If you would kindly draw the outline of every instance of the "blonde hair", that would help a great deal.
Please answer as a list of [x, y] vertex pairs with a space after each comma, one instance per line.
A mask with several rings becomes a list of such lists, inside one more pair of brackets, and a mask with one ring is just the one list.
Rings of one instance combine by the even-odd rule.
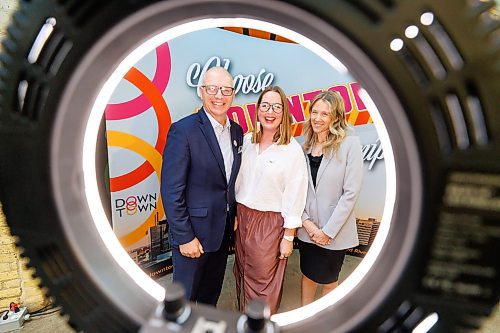
[[[331, 121], [329, 125], [329, 130], [323, 149], [323, 154], [331, 154], [335, 153], [343, 140], [346, 137], [348, 129], [348, 125], [345, 118], [345, 107], [343, 99], [338, 92], [330, 91], [324, 91], [317, 95], [310, 104], [309, 110], [309, 114], [311, 114], [314, 105], [320, 100], [326, 103], [329, 107]], [[309, 117], [304, 125], [304, 151], [308, 152], [318, 141], [317, 134], [314, 133], [311, 123], [311, 117]]]
[[260, 142], [262, 135], [262, 129], [260, 124], [258, 124], [258, 114], [261, 103], [264, 95], [269, 92], [275, 92], [279, 94], [281, 98], [281, 103], [283, 104], [282, 119], [279, 129], [274, 135], [273, 140], [275, 142], [279, 145], [284, 145], [289, 144], [292, 136], [292, 118], [290, 113], [287, 99], [285, 94], [283, 90], [278, 86], [269, 86], [261, 93], [258, 99], [256, 107], [256, 113], [254, 118], [251, 142], [255, 144]]

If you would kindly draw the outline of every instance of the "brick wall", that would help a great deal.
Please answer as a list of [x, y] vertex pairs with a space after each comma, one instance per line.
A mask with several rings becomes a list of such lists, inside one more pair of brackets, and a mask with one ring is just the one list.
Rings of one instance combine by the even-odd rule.
[[25, 267], [26, 259], [20, 257], [20, 255], [15, 245], [15, 239], [11, 236], [7, 225], [5, 216], [2, 211], [2, 207], [0, 202], [0, 310], [7, 308], [10, 302], [15, 302], [24, 306], [27, 306], [30, 311], [36, 310], [48, 304], [49, 301], [44, 297], [44, 293], [38, 286], [39, 280], [32, 277], [32, 270]]
[[[38, 280], [32, 278], [32, 271], [25, 268], [26, 259], [21, 258], [18, 250], [15, 245], [15, 239], [11, 236], [0, 202], [0, 310], [7, 308], [10, 302], [16, 302], [28, 307], [30, 311], [36, 310], [46, 305], [48, 301], [38, 286]], [[4, 38], [9, 21], [12, 14], [18, 6], [18, 1], [12, 0], [1, 0], [0, 5], [0, 40]]]
[[[18, 8], [18, 1], [16, 0], [1, 0], [0, 3], [0, 39], [1, 41], [4, 37], [6, 33], [6, 28], [10, 20], [10, 18], [14, 10]], [[0, 45], [0, 49], [1, 51], [1, 47]]]

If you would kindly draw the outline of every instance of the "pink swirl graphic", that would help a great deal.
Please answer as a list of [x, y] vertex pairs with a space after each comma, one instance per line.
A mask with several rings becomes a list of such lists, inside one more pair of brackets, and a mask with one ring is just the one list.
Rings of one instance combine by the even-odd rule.
[[[118, 120], [130, 118], [140, 114], [144, 112], [151, 107], [151, 103], [145, 95], [141, 93], [141, 95], [129, 101], [115, 104], [108, 104], [105, 110], [106, 120]], [[156, 49], [156, 56], [157, 66], [152, 83], [160, 92], [164, 91], [169, 81], [171, 70], [171, 61], [165, 61], [165, 59], [170, 59], [170, 52], [168, 43], [164, 43]]]

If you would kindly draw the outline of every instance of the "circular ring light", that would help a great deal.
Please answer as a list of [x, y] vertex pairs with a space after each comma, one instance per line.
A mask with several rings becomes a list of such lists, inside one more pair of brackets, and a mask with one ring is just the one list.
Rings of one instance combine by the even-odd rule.
[[[485, 253], [485, 248], [499, 240], [495, 233], [482, 234], [483, 244], [469, 237], [470, 225], [476, 226], [475, 235], [498, 221], [498, 207], [492, 204], [499, 183], [496, 175], [500, 169], [498, 148], [499, 116], [494, 111], [497, 105], [498, 84], [489, 85], [484, 82], [498, 82], [498, 71], [488, 38], [496, 29], [490, 25], [482, 27], [478, 17], [491, 6], [484, 2], [439, 4], [429, 1], [416, 1], [411, 5], [386, 0], [379, 6], [341, 2], [331, 4], [303, 1], [253, 1], [171, 0], [158, 2], [88, 1], [84, 7], [76, 2], [38, 1], [23, 4], [4, 44], [0, 90], [1, 182], [0, 196], [10, 226], [43, 282], [68, 313], [73, 326], [94, 332], [135, 331], [146, 324], [157, 302], [162, 299], [162, 289], [153, 282], [144, 282], [143, 275], [122, 250], [106, 224], [97, 196], [92, 168], [100, 112], [104, 109], [100, 99], [114, 83], [110, 78], [121, 75], [139, 45], [152, 42], [165, 31], [174, 36], [191, 22], [212, 22], [241, 19], [247, 24], [259, 23], [284, 32], [302, 43], [308, 43], [335, 66], [334, 54], [366, 89], [365, 98], [377, 124], [384, 150], [393, 161], [392, 197], [387, 197], [383, 224], [386, 241], [379, 236], [358, 270], [362, 274], [347, 281], [338, 291], [302, 310], [278, 315], [272, 318], [287, 332], [309, 330], [346, 332], [409, 330], [434, 323], [435, 327], [451, 331], [469, 323], [456, 317], [466, 312], [485, 316], [498, 301], [498, 263]], [[463, 272], [457, 276], [445, 275], [453, 268], [457, 269], [459, 258], [446, 256], [447, 247], [440, 242], [452, 232], [466, 240], [477, 262], [466, 263], [489, 274], [471, 274], [475, 283]], [[402, 38], [409, 21], [419, 30], [394, 51], [390, 42]], [[233, 319], [237, 317], [202, 308], [193, 315], [207, 314]], [[449, 14], [457, 11], [471, 14], [459, 22]], [[479, 29], [482, 35], [470, 38], [454, 36], [469, 36]], [[399, 20], [389, 20], [387, 13], [400, 15]], [[468, 200], [467, 193], [476, 193], [475, 200]], [[464, 301], [472, 302], [474, 307], [459, 305]], [[474, 158], [473, 164], [466, 161], [466, 156]]]
[[[163, 299], [164, 289], [157, 285], [141, 271], [119, 244], [111, 228], [101, 203], [99, 185], [96, 181], [96, 150], [98, 133], [104, 109], [112, 94], [127, 71], [146, 55], [161, 44], [188, 33], [200, 30], [225, 26], [251, 28], [275, 33], [308, 48], [340, 73], [347, 74], [348, 70], [338, 59], [313, 41], [293, 31], [274, 24], [256, 20], [239, 18], [231, 19], [207, 19], [186, 23], [160, 33], [149, 39], [134, 50], [119, 64], [111, 76], [104, 84], [92, 108], [85, 132], [83, 153], [82, 157], [85, 187], [88, 206], [93, 208], [91, 212], [94, 223], [110, 254], [133, 280], [155, 299], [159, 300]], [[293, 323], [311, 316], [345, 296], [357, 285], [373, 264], [381, 250], [389, 230], [395, 200], [396, 186], [395, 182], [397, 178], [390, 139], [381, 117], [374, 103], [367, 93], [362, 92], [363, 100], [368, 105], [378, 131], [384, 150], [384, 155], [388, 166], [386, 171], [390, 176], [386, 178], [387, 182], [387, 197], [382, 221], [378, 236], [368, 255], [350, 277], [348, 282], [342, 284], [337, 290], [311, 305], [286, 313], [273, 316], [273, 320], [282, 325]]]

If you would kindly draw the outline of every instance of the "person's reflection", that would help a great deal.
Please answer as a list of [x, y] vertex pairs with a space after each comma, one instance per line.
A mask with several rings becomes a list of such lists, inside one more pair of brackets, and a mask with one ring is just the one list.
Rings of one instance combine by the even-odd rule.
[[301, 226], [301, 217], [305, 203], [307, 188], [307, 166], [300, 144], [293, 138], [291, 128], [291, 119], [286, 96], [280, 87], [272, 86], [265, 89], [260, 96], [257, 103], [258, 112], [255, 118], [253, 132], [246, 135], [244, 139], [241, 169], [236, 182], [236, 197], [238, 204], [238, 228], [236, 232], [236, 240], [234, 272], [236, 283], [239, 311], [243, 310], [251, 299], [260, 299], [266, 301], [273, 313], [277, 312], [282, 296], [283, 282], [287, 259], [293, 251], [293, 241], [296, 228]]
[[309, 170], [309, 183], [306, 205], [302, 219], [303, 227], [298, 230], [300, 260], [300, 268], [302, 273], [301, 294], [302, 306], [311, 303], [314, 299], [318, 285], [322, 285], [322, 297], [338, 286], [338, 279], [347, 249], [359, 245], [354, 211], [354, 207], [360, 192], [363, 174], [362, 153], [359, 139], [348, 126], [345, 119], [345, 111], [343, 99], [337, 92], [326, 91], [321, 93], [311, 102], [310, 111], [310, 117], [306, 122], [304, 128], [304, 150], [307, 155]]
[[234, 98], [233, 80], [231, 75], [222, 67], [213, 67], [206, 72], [200, 88], [203, 106], [198, 113], [190, 115], [173, 124], [169, 131], [163, 158], [161, 181], [161, 190], [164, 207], [169, 225], [170, 242], [172, 246], [173, 280], [182, 284], [186, 291], [186, 297], [192, 301], [216, 305], [221, 292], [228, 254], [228, 246], [233, 236], [234, 220], [236, 209], [234, 186], [241, 160], [240, 148], [242, 144], [243, 136], [242, 127], [227, 118], [227, 112]]

